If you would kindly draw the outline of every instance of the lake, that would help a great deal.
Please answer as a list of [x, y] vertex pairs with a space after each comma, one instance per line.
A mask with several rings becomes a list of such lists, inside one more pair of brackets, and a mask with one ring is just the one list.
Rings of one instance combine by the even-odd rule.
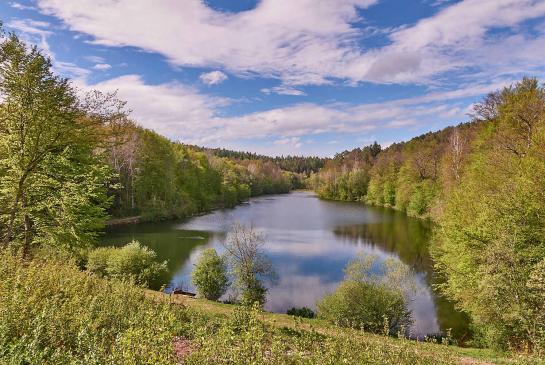
[[421, 336], [451, 329], [454, 337], [461, 338], [467, 336], [467, 318], [455, 310], [453, 305], [438, 294], [434, 288], [438, 279], [434, 273], [429, 251], [431, 226], [428, 222], [408, 217], [404, 214], [390, 209], [371, 207], [355, 202], [341, 202], [320, 200], [313, 192], [297, 191], [289, 194], [276, 195], [253, 198], [248, 202], [231, 209], [223, 209], [182, 221], [176, 221], [119, 226], [110, 228], [103, 240], [103, 244], [120, 246], [134, 239], [153, 249], [161, 260], [168, 260], [169, 276], [167, 291], [177, 286], [193, 292], [190, 276], [194, 262], [204, 248], [213, 247], [221, 251], [221, 242], [225, 240], [230, 227], [236, 222], [252, 227], [263, 234], [266, 242], [264, 248], [278, 274], [278, 281], [270, 286], [265, 306], [266, 310], [283, 313], [289, 308], [306, 306], [314, 309], [316, 301], [335, 289], [344, 276], [343, 270], [347, 263], [360, 253], [376, 255], [380, 260], [391, 257], [412, 268], [414, 273], [414, 291], [411, 295], [410, 307], [415, 322], [411, 331], [414, 335]]

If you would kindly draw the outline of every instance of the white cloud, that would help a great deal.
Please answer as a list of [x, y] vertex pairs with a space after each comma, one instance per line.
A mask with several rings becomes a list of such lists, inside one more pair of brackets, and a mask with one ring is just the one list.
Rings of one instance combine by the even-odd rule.
[[[494, 74], [498, 68], [518, 62], [521, 58], [527, 56], [508, 47], [504, 43], [506, 36], [488, 34], [491, 29], [515, 27], [526, 20], [545, 16], [545, 2], [536, 0], [465, 0], [445, 8], [433, 16], [421, 20], [413, 26], [401, 29], [390, 34], [391, 44], [371, 54], [372, 61], [370, 65], [352, 64], [346, 68], [347, 78], [354, 77], [362, 72], [367, 80], [381, 82], [426, 82], [433, 76], [449, 71], [472, 67], [477, 68], [488, 69]], [[500, 52], [506, 56], [501, 61], [482, 53], [482, 48], [488, 48], [489, 51]], [[527, 63], [528, 69], [543, 66], [542, 59], [534, 54], [531, 62]], [[544, 41], [543, 35], [537, 35], [538, 39]]]
[[81, 79], [77, 85], [84, 89], [96, 89], [106, 92], [113, 92], [117, 91], [120, 98], [128, 102], [128, 107], [133, 109], [133, 116], [137, 122], [160, 133], [176, 139], [181, 139], [185, 141], [193, 141], [196, 136], [215, 131], [215, 108], [229, 104], [229, 99], [210, 97], [201, 94], [193, 88], [176, 82], [156, 85], [146, 84], [138, 75], [126, 75], [91, 85], [87, 84]]
[[265, 88], [261, 89], [261, 92], [268, 94], [274, 93], [282, 95], [299, 96], [303, 96], [307, 94], [304, 91], [296, 89], [292, 87], [282, 86], [277, 86], [275, 87], [269, 88]]
[[101, 63], [105, 63], [105, 61], [106, 61], [104, 57], [102, 57], [94, 55], [92, 55], [88, 56], [82, 57], [86, 60], [93, 63], [97, 64]]
[[37, 21], [29, 19], [14, 19], [7, 23], [7, 26], [14, 29], [27, 35], [40, 36], [38, 37], [44, 38], [51, 35], [51, 31], [47, 29], [51, 27], [51, 24], [47, 22], [43, 21]]
[[291, 137], [289, 138], [285, 138], [279, 139], [274, 141], [273, 144], [278, 145], [284, 145], [289, 146], [293, 148], [298, 149], [302, 146], [301, 139], [300, 137]]
[[[186, 0], [182, 2], [159, 0], [152, 2], [141, 0], [101, 0], [99, 7], [95, 0], [82, 0], [75, 2], [60, 0], [37, 0], [42, 11], [60, 17], [71, 29], [94, 36], [94, 43], [110, 46], [134, 46], [166, 56], [173, 64], [181, 66], [220, 67], [241, 76], [261, 76], [281, 79], [285, 86], [330, 83], [336, 79], [344, 79], [353, 84], [363, 81], [395, 83], [432, 83], [440, 75], [448, 71], [464, 69], [504, 68], [523, 62], [528, 72], [542, 64], [542, 59], [535, 50], [529, 56], [503, 48], [507, 35], [490, 34], [491, 29], [516, 27], [524, 20], [545, 16], [545, 2], [541, 0], [466, 0], [450, 4], [445, 3], [439, 12], [410, 26], [388, 31], [390, 43], [380, 48], [363, 48], [358, 41], [374, 30], [355, 26], [361, 20], [357, 9], [364, 9], [375, 4], [379, 0], [343, 0], [318, 2], [313, 0], [261, 0], [254, 9], [238, 13], [226, 13], [213, 10], [200, 0]], [[502, 55], [500, 62], [486, 57], [483, 63], [479, 55], [485, 46]], [[531, 38], [542, 40], [542, 35], [527, 35]]]
[[356, 135], [374, 133], [379, 130], [429, 126], [439, 123], [456, 123], [466, 120], [467, 105], [458, 101], [494, 90], [509, 81], [505, 80], [489, 84], [466, 85], [463, 89], [456, 91], [438, 91], [421, 96], [384, 102], [351, 105], [338, 103], [333, 104], [300, 103], [289, 106], [260, 111], [239, 116], [225, 117], [221, 115], [221, 108], [233, 104], [234, 100], [207, 96], [196, 89], [180, 83], [147, 84], [138, 75], [125, 75], [93, 85], [84, 84], [84, 88], [95, 88], [105, 91], [118, 91], [119, 97], [127, 102], [133, 113], [134, 119], [143, 125], [171, 138], [201, 145], [214, 146], [236, 146], [246, 141], [273, 140], [271, 144], [285, 152], [304, 147], [302, 138], [324, 133], [351, 134]]
[[109, 64], [105, 63], [98, 63], [93, 66], [93, 69], [101, 71], [105, 71], [110, 69], [113, 67]]
[[36, 8], [32, 6], [27, 5], [19, 3], [20, 2], [10, 2], [9, 4], [12, 8], [20, 10], [36, 10]]
[[67, 2], [63, 0], [39, 0], [38, 4], [44, 12], [59, 17], [73, 30], [95, 36], [94, 43], [110, 46], [134, 46], [164, 55], [174, 64], [184, 66], [215, 67], [219, 66], [239, 75], [257, 75], [280, 78], [291, 84], [323, 84], [328, 82], [327, 77], [336, 77], [345, 57], [353, 51], [350, 44], [361, 32], [352, 25], [359, 20], [356, 8], [366, 8], [378, 0], [342, 0], [317, 2], [313, 0], [295, 0], [291, 1], [263, 0], [254, 9], [239, 13], [225, 13], [216, 11], [206, 6], [205, 2], [198, 0], [187, 0], [180, 2], [161, 0], [151, 2], [143, 0], [102, 0], [100, 6], [93, 0], [81, 0], [77, 2]]
[[210, 72], [201, 74], [199, 77], [200, 79], [204, 84], [211, 85], [219, 84], [228, 79], [228, 76], [224, 73], [220, 71], [212, 71]]

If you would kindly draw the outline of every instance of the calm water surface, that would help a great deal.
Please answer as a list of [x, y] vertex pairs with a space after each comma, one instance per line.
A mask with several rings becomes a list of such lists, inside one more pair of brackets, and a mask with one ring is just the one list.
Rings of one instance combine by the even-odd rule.
[[316, 301], [335, 289], [343, 277], [343, 270], [347, 263], [359, 253], [373, 254], [382, 259], [391, 257], [414, 269], [416, 289], [411, 299], [410, 306], [414, 320], [412, 331], [415, 336], [441, 332], [451, 328], [455, 337], [464, 337], [467, 331], [467, 319], [455, 310], [452, 304], [439, 296], [433, 288], [438, 281], [434, 275], [429, 252], [430, 226], [426, 222], [408, 217], [401, 213], [392, 210], [365, 206], [359, 203], [337, 202], [320, 200], [312, 192], [293, 192], [289, 194], [252, 198], [249, 202], [232, 209], [226, 209], [180, 222], [170, 222], [130, 225], [112, 228], [104, 238], [103, 244], [119, 246], [135, 239], [155, 250], [161, 260], [168, 260], [170, 276], [167, 289], [178, 287], [193, 291], [190, 275], [194, 262], [203, 249], [213, 247], [221, 251], [221, 242], [225, 240], [229, 227], [236, 222], [252, 226], [264, 235], [266, 242], [264, 248], [279, 276], [278, 281], [270, 287], [265, 308], [270, 311], [285, 313], [288, 308], [306, 306], [314, 309]]

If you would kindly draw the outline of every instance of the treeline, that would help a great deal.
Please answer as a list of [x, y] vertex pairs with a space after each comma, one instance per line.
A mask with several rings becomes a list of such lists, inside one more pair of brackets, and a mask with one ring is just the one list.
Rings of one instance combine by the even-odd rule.
[[376, 142], [372, 145], [339, 154], [318, 173], [311, 176], [310, 183], [322, 198], [337, 200], [361, 201], [369, 204], [394, 208], [413, 216], [438, 218], [442, 210], [444, 199], [460, 179], [478, 139], [486, 127], [482, 122], [477, 120], [423, 135], [406, 142], [396, 143], [383, 150]]
[[320, 196], [331, 199], [356, 200], [371, 204], [395, 208], [415, 216], [432, 218], [436, 222], [432, 250], [438, 271], [443, 275], [445, 282], [440, 289], [472, 318], [477, 338], [486, 346], [538, 352], [545, 351], [545, 168], [545, 88], [535, 79], [526, 78], [512, 86], [491, 94], [474, 107], [474, 116], [471, 122], [420, 136], [408, 142], [394, 144], [382, 151], [377, 144], [338, 155], [309, 180]]
[[234, 151], [221, 148], [217, 148], [215, 149], [205, 149], [220, 157], [225, 157], [238, 160], [258, 160], [272, 162], [283, 170], [305, 175], [308, 176], [309, 174], [318, 172], [325, 164], [330, 159], [313, 156], [283, 156], [271, 157], [250, 152], [238, 151]]
[[108, 161], [116, 173], [117, 188], [112, 191], [114, 201], [111, 211], [114, 216], [120, 217], [138, 215], [147, 220], [183, 217], [215, 208], [231, 207], [255, 195], [278, 193], [285, 193], [298, 185], [299, 178], [295, 174], [283, 171], [273, 162], [256, 159], [237, 161], [229, 158], [219, 157], [209, 152], [171, 141], [150, 130], [144, 129], [128, 121], [123, 127], [123, 132], [116, 135], [116, 139], [108, 151]]
[[365, 198], [370, 177], [370, 171], [376, 161], [377, 156], [381, 151], [381, 146], [375, 143], [362, 149], [358, 148], [351, 151], [346, 151], [336, 154], [333, 159], [328, 160], [319, 172], [311, 175], [308, 181], [310, 186], [323, 198], [337, 200], [359, 201]]

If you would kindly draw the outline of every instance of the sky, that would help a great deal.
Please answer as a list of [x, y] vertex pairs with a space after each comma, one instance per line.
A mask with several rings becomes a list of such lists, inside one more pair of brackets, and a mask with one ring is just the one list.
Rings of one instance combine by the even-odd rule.
[[136, 122], [176, 141], [210, 147], [221, 147], [270, 155], [308, 155], [331, 156], [340, 151], [366, 146], [376, 140], [384, 146], [469, 120], [472, 106], [490, 92], [529, 76], [545, 81], [545, 0], [202, 0], [1, 0], [0, 17], [5, 29], [36, 45], [54, 61], [55, 72], [70, 79], [81, 90], [116, 91], [119, 98], [125, 100]]

